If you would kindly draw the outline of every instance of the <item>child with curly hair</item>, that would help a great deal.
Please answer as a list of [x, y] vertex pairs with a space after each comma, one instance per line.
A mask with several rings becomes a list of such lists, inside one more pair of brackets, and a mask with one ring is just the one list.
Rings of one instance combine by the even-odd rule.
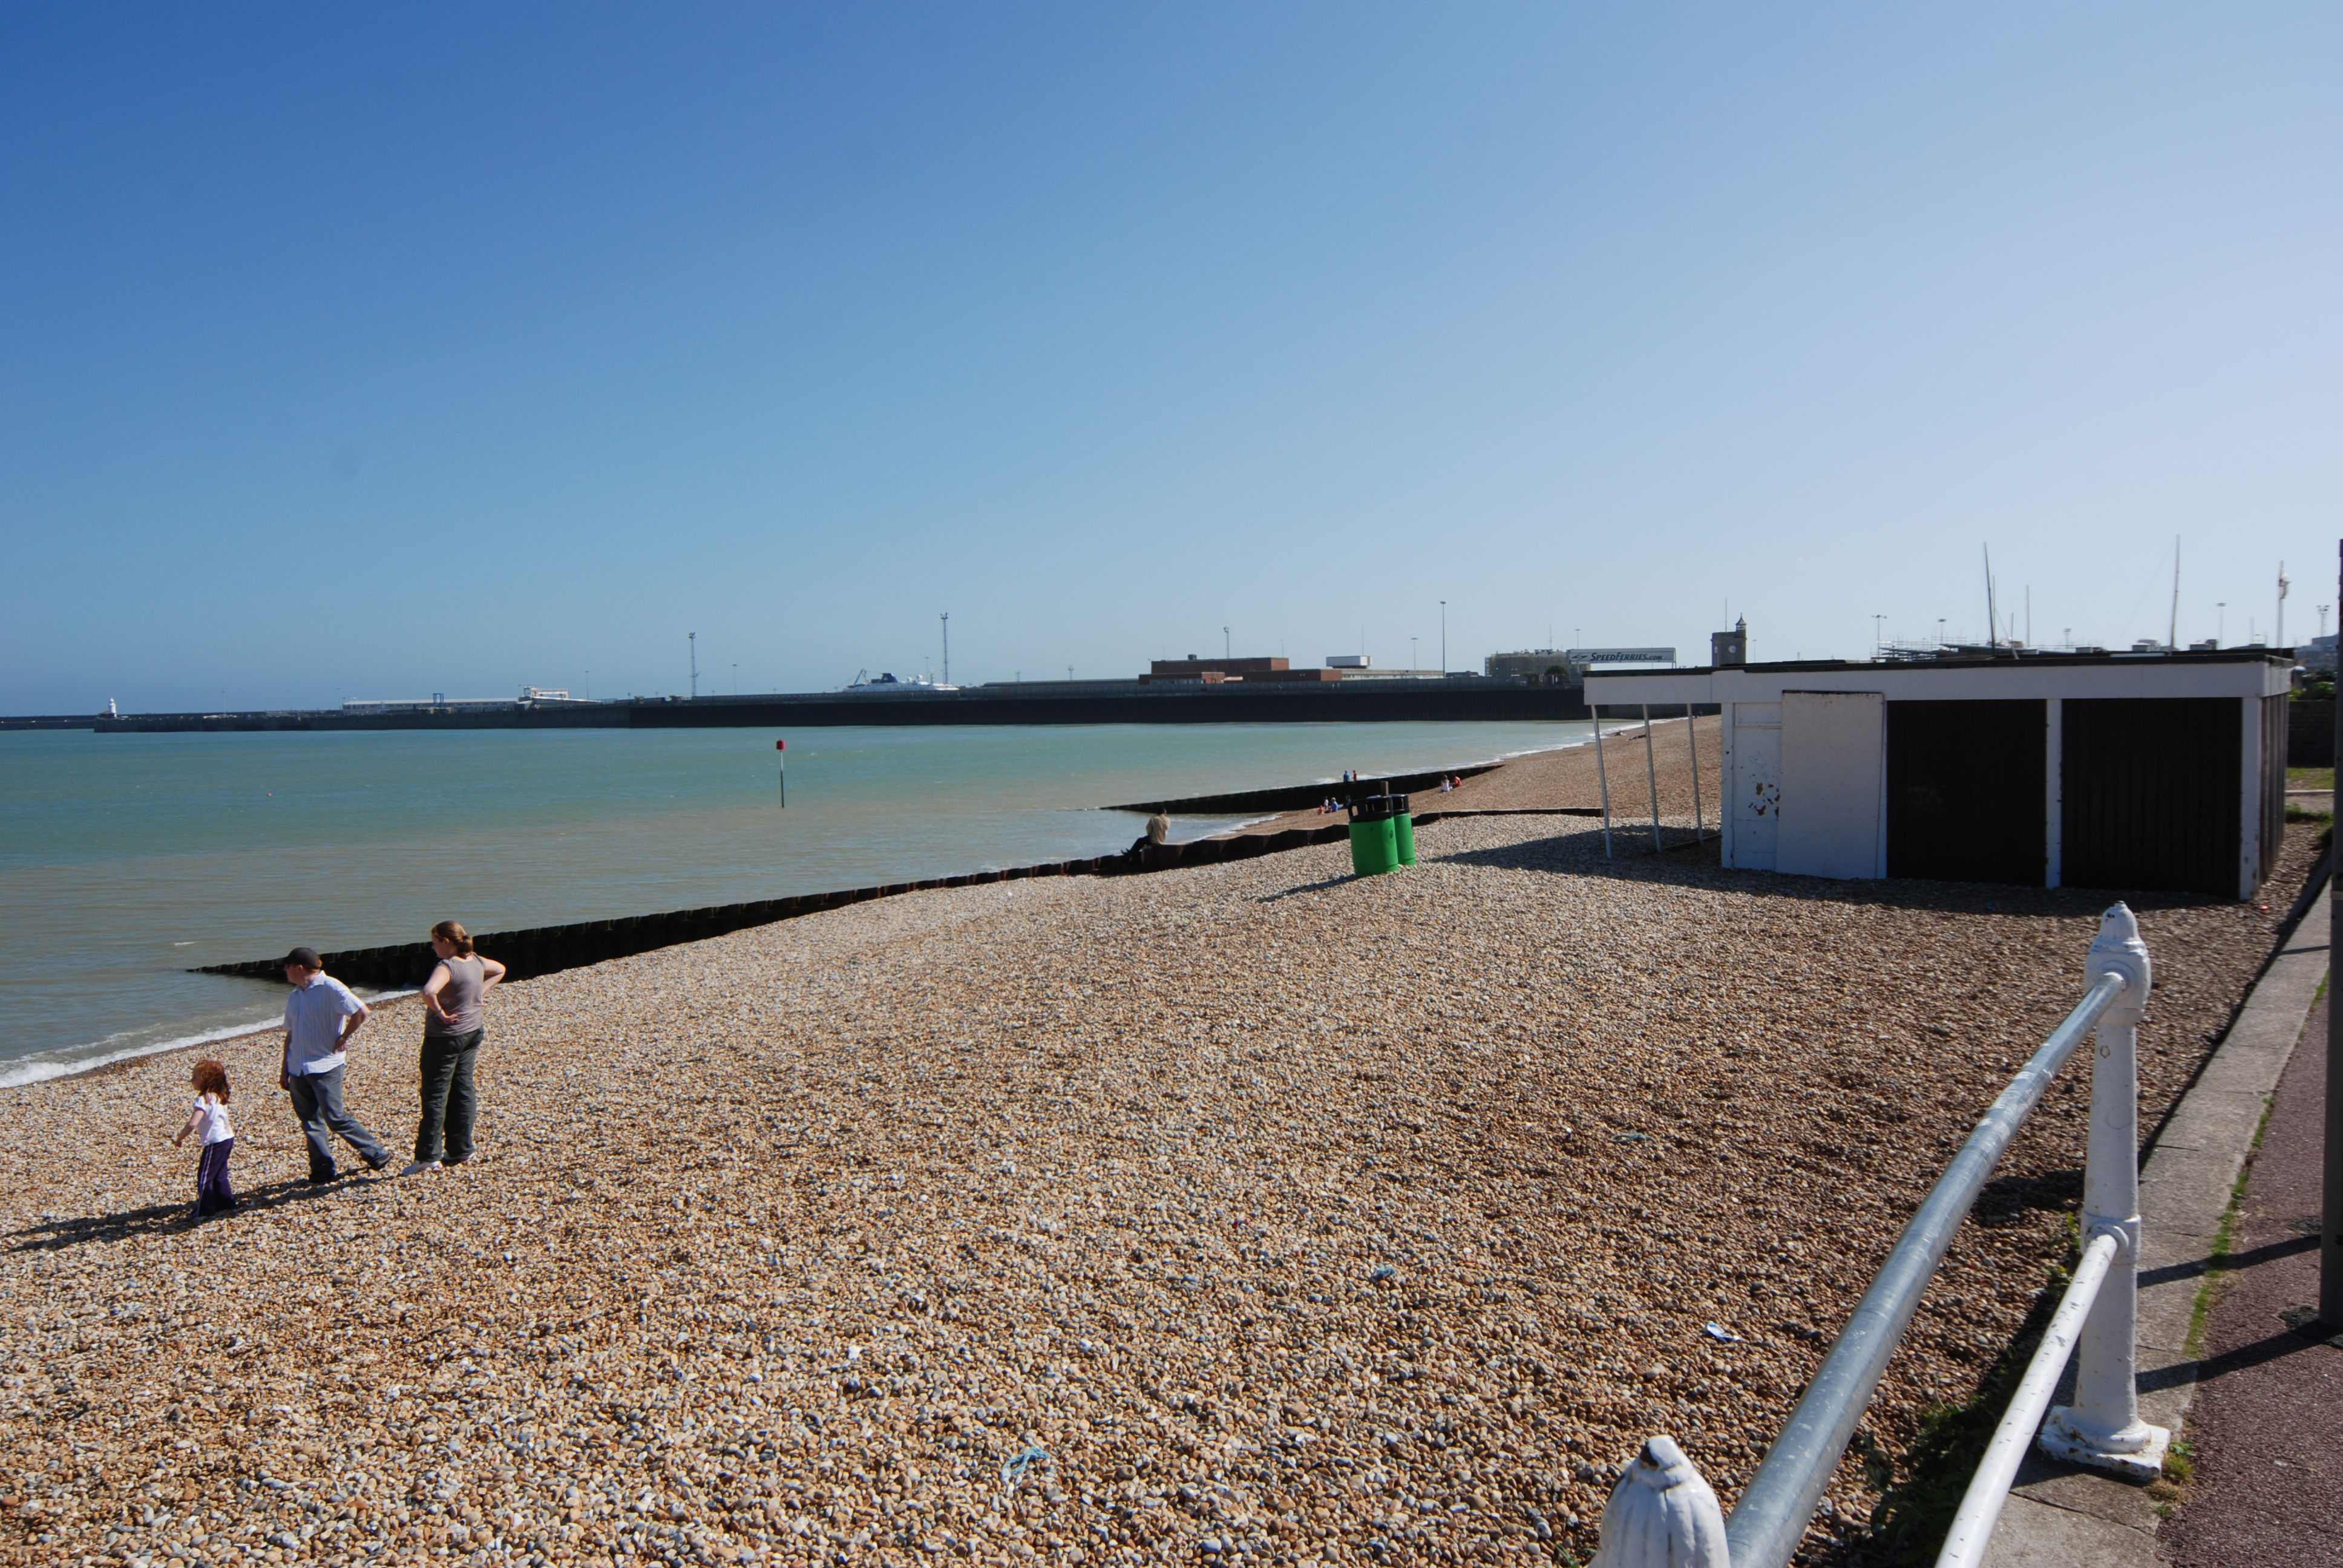
[[232, 1094], [225, 1065], [216, 1060], [200, 1060], [193, 1070], [191, 1083], [197, 1095], [187, 1120], [173, 1141], [176, 1149], [191, 1134], [200, 1131], [202, 1151], [197, 1172], [196, 1216], [200, 1218], [232, 1209], [236, 1202], [228, 1179], [228, 1163], [236, 1137], [227, 1107]]

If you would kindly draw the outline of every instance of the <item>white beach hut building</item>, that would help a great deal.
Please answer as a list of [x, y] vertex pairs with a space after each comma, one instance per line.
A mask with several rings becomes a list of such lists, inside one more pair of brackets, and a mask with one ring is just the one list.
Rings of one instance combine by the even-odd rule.
[[1879, 663], [1801, 661], [1703, 669], [1587, 675], [1586, 701], [1614, 715], [1648, 705], [1716, 705], [1723, 729], [1723, 864], [1732, 867], [1845, 879], [1909, 877], [2041, 885], [2191, 891], [2249, 899], [2273, 866], [2283, 829], [2289, 654], [2254, 648], [2147, 654], [1996, 654]]

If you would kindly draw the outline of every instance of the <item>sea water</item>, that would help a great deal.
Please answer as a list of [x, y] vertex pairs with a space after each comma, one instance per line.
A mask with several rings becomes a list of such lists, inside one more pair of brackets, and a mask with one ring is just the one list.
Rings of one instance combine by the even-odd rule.
[[[1141, 829], [1140, 817], [1102, 809], [1126, 802], [1457, 766], [1585, 740], [1586, 723], [869, 728], [801, 729], [777, 756], [773, 731], [758, 729], [225, 733], [99, 736], [89, 732], [0, 732], [0, 901], [11, 929], [0, 956], [0, 1087], [267, 1024], [282, 1010], [280, 987], [187, 972], [194, 966], [278, 957], [297, 943], [327, 950], [422, 940], [438, 919], [494, 931], [893, 882], [1122, 850]], [[1201, 836], [1237, 819], [1180, 819], [1174, 838]], [[777, 799], [780, 758], [788, 767], [787, 808]]]

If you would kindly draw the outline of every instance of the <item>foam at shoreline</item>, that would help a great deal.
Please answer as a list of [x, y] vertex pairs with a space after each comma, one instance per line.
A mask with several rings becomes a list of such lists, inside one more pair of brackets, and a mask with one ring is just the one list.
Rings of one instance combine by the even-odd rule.
[[[0, 1090], [12, 1089], [94, 1071], [120, 1062], [188, 1050], [277, 1030], [281, 1025], [281, 1010], [249, 1022], [230, 1024], [169, 1039], [112, 1049], [122, 1034], [85, 1045], [0, 1061]], [[402, 990], [369, 992], [363, 988], [352, 988], [370, 1005], [417, 994], [414, 990]]]

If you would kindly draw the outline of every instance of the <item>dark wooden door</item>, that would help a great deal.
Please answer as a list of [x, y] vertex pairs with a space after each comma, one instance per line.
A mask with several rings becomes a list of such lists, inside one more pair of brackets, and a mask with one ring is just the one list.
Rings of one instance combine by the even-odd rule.
[[2234, 699], [2067, 699], [2063, 705], [2062, 880], [2068, 886], [2116, 890], [2194, 891], [2227, 899], [2238, 898], [2242, 786], [2242, 703]]
[[1888, 876], [2042, 886], [2046, 873], [2046, 709], [2041, 700], [1888, 701], [1887, 705]]

